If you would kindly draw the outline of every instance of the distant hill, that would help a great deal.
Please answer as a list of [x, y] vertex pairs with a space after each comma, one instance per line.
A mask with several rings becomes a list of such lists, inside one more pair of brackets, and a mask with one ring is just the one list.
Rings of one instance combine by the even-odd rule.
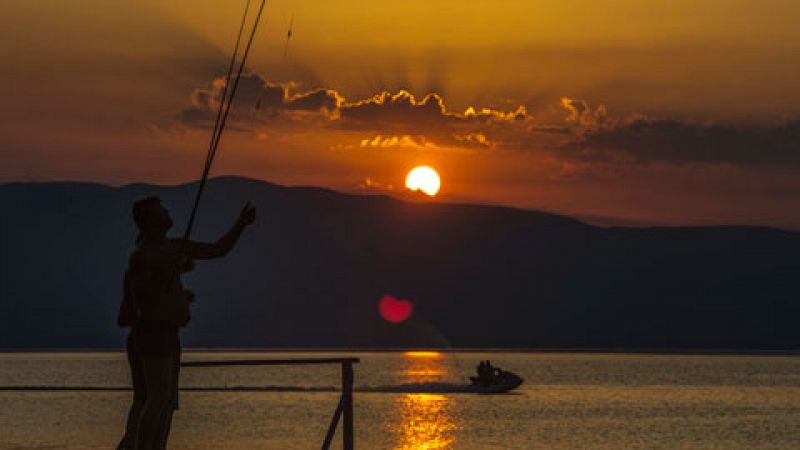
[[[800, 233], [753, 227], [661, 228], [597, 228], [566, 217], [503, 207], [399, 201], [388, 197], [349, 195], [316, 188], [289, 188], [247, 179], [227, 177], [211, 180], [200, 208], [196, 239], [213, 240], [229, 227], [245, 199], [258, 206], [258, 222], [246, 232], [239, 245], [225, 260], [201, 262], [185, 283], [198, 293], [193, 322], [183, 335], [186, 347], [527, 347], [572, 348], [797, 349], [800, 342]], [[94, 348], [121, 347], [124, 331], [115, 327], [116, 310], [121, 294], [121, 278], [136, 233], [129, 213], [133, 200], [149, 194], [160, 195], [176, 220], [175, 235], [181, 232], [196, 184], [173, 186], [131, 185], [118, 188], [86, 183], [12, 183], [0, 185], [0, 203], [5, 207], [0, 226], [0, 348]], [[400, 324], [387, 323], [378, 315], [377, 302], [384, 293], [414, 302], [412, 318]]]

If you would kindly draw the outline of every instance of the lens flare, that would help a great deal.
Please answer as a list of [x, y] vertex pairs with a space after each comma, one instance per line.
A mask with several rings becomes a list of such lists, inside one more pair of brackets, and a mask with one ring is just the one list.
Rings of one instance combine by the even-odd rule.
[[390, 295], [384, 295], [379, 301], [378, 308], [380, 315], [389, 322], [396, 323], [402, 322], [409, 318], [413, 311], [413, 304], [408, 300], [398, 299]]

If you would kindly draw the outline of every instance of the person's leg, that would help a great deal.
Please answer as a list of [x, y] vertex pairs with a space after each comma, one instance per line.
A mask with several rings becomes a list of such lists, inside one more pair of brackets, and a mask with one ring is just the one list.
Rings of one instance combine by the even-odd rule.
[[172, 373], [173, 357], [163, 357], [155, 359], [144, 359], [143, 363], [147, 394], [141, 415], [142, 419], [140, 427], [138, 450], [164, 450], [166, 442], [163, 438], [165, 424], [170, 418], [173, 405], [173, 395], [170, 389]]
[[117, 450], [135, 450], [142, 410], [146, 397], [146, 389], [141, 358], [137, 350], [131, 333], [128, 338], [126, 347], [127, 353], [127, 357], [130, 368], [133, 391], [133, 401], [127, 417], [125, 433], [117, 447]]
[[165, 413], [161, 436], [160, 445], [165, 449], [168, 440], [174, 411], [178, 409], [179, 378], [180, 366], [180, 348], [178, 344], [175, 355], [171, 360], [170, 383], [169, 389], [171, 396], [171, 405]]
[[156, 448], [162, 449], [166, 449], [166, 447], [171, 429], [171, 424], [173, 416], [174, 411], [174, 407], [168, 407], [164, 412], [162, 419], [161, 429], [161, 433], [159, 439], [159, 446]]

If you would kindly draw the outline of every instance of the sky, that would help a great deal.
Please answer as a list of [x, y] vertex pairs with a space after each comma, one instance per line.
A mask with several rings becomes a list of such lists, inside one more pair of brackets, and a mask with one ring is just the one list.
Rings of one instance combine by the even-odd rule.
[[[438, 201], [499, 204], [564, 213], [604, 224], [655, 225], [755, 224], [800, 230], [800, 57], [800, 3], [789, 0], [628, 1], [542, 0], [364, 2], [352, 0], [269, 1], [212, 174], [246, 176], [288, 185], [315, 185], [348, 192], [403, 194], [403, 176], [420, 163], [436, 168], [443, 181]], [[5, 87], [0, 108], [0, 182], [74, 180], [121, 185], [133, 182], [180, 183], [199, 178], [221, 87], [245, 1], [149, 0], [37, 2], [6, 0], [0, 18], [1, 83]], [[293, 34], [287, 45], [286, 35], [291, 21]]]

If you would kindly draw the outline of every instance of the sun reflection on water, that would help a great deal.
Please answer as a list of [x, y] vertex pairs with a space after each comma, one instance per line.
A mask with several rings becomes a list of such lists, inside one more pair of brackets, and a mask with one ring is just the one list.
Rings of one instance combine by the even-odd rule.
[[439, 352], [427, 351], [404, 352], [404, 364], [401, 373], [402, 382], [407, 383], [418, 383], [442, 381], [449, 376], [449, 368], [443, 354]]
[[411, 360], [419, 358], [429, 358], [442, 359], [442, 353], [435, 351], [408, 351], [403, 353], [405, 357], [406, 355], [407, 360]]
[[[439, 394], [423, 394], [404, 394], [395, 401], [395, 411], [387, 426], [388, 430], [397, 436], [397, 449], [410, 450], [439, 449], [453, 449], [456, 441], [455, 433], [459, 428], [459, 420], [455, 399], [450, 396]], [[407, 352], [405, 356], [405, 366], [400, 375], [405, 383], [441, 382], [448, 379], [451, 374], [446, 360], [440, 352]]]
[[434, 449], [446, 449], [453, 448], [455, 441], [454, 433], [457, 428], [453, 415], [451, 399], [442, 394], [405, 394], [398, 400], [397, 405], [400, 409], [400, 420], [399, 427], [393, 431], [399, 434], [397, 449], [409, 450]]

